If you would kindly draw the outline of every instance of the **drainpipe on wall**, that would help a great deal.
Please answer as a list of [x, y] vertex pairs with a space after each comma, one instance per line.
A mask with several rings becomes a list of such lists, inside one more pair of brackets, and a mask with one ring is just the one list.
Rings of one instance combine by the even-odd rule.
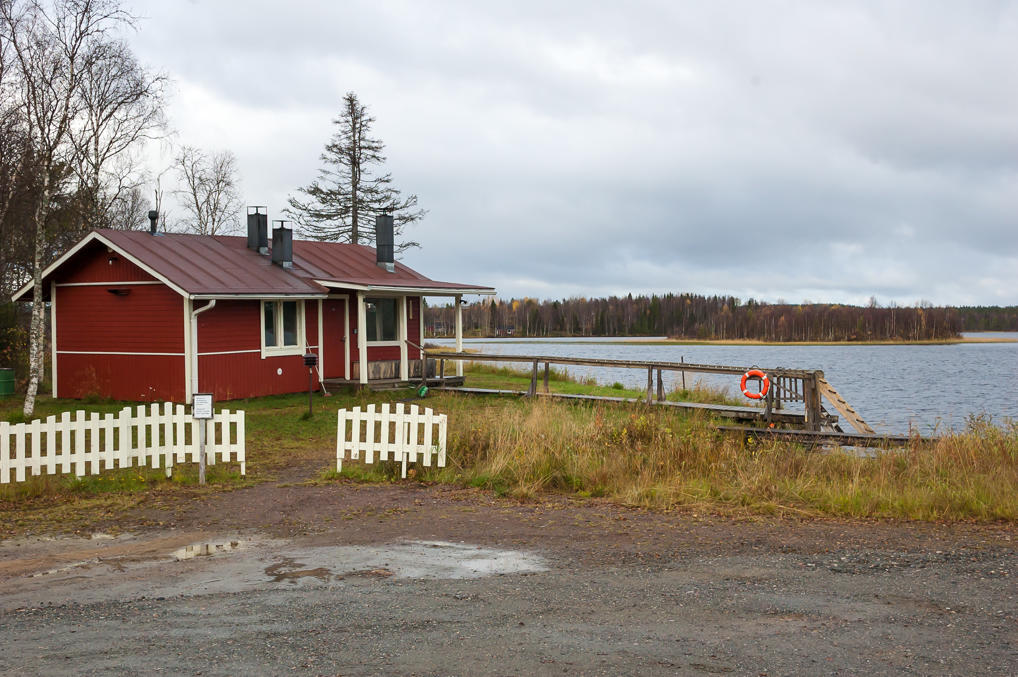
[[212, 309], [216, 304], [216, 300], [212, 299], [204, 306], [200, 308], [191, 310], [191, 360], [192, 364], [191, 373], [192, 386], [191, 390], [192, 394], [199, 392], [198, 361], [198, 347], [197, 316], [202, 313]]

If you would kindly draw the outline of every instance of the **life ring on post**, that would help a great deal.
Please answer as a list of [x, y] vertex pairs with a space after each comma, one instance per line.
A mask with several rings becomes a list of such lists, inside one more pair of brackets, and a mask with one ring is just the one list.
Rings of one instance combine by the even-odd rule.
[[[749, 399], [759, 400], [765, 397], [770, 387], [769, 379], [766, 373], [759, 369], [751, 369], [742, 376], [740, 386], [744, 395]], [[747, 389], [747, 380], [754, 378], [761, 381], [760, 392], [753, 392]]]

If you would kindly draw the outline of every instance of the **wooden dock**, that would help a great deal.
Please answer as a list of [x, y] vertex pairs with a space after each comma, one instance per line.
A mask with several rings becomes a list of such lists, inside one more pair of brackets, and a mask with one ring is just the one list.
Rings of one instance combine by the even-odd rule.
[[[527, 391], [481, 389], [449, 384], [441, 385], [439, 389], [472, 394], [542, 397], [579, 401], [638, 403], [697, 411], [732, 420], [760, 424], [790, 426], [794, 428], [717, 426], [730, 432], [751, 431], [756, 435], [784, 437], [809, 443], [832, 442], [854, 446], [901, 446], [913, 440], [906, 436], [878, 435], [826, 379], [820, 370], [748, 367], [674, 362], [635, 361], [573, 357], [504, 355], [443, 351], [427, 351], [427, 360], [437, 360], [436, 378], [443, 379], [445, 361], [486, 361], [531, 364], [531, 382]], [[767, 374], [771, 385], [760, 406], [725, 405], [670, 401], [665, 398], [663, 371], [682, 372], [684, 381], [685, 372], [716, 374], [742, 375], [751, 369], [760, 369]], [[551, 393], [550, 388], [550, 369], [552, 364], [647, 370], [646, 397], [637, 398]], [[847, 434], [839, 425], [843, 419], [857, 431]], [[803, 411], [788, 411], [787, 404], [802, 402]], [[828, 411], [821, 403], [825, 400], [841, 415], [841, 419]]]
[[[747, 421], [761, 421], [762, 408], [752, 406], [724, 405], [664, 400], [652, 400], [649, 405], [704, 412], [729, 419]], [[538, 392], [537, 397], [575, 401], [644, 404], [645, 400], [641, 398], [630, 398], [607, 396]], [[466, 394], [529, 397], [528, 391], [501, 389], [489, 389], [462, 387], [439, 387], [438, 390], [457, 392]], [[772, 422], [802, 426], [805, 416], [801, 413], [780, 411], [772, 413]]]

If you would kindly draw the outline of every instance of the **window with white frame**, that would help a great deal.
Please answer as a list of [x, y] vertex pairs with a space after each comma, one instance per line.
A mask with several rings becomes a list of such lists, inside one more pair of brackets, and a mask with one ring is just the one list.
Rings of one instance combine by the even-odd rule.
[[378, 297], [378, 298], [365, 298], [366, 341], [370, 343], [389, 342], [394, 342], [398, 340], [397, 298]]
[[279, 355], [302, 354], [304, 345], [304, 314], [302, 301], [262, 301], [262, 349], [263, 355]]

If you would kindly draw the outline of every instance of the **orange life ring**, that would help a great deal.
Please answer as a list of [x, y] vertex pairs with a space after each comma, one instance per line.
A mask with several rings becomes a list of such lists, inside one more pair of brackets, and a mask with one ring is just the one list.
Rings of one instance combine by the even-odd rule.
[[[744, 395], [748, 398], [758, 400], [766, 396], [769, 389], [769, 380], [767, 374], [759, 369], [751, 369], [745, 373], [742, 377], [740, 386]], [[759, 392], [752, 392], [747, 389], [747, 380], [751, 378], [755, 378], [761, 381], [761, 387]]]

